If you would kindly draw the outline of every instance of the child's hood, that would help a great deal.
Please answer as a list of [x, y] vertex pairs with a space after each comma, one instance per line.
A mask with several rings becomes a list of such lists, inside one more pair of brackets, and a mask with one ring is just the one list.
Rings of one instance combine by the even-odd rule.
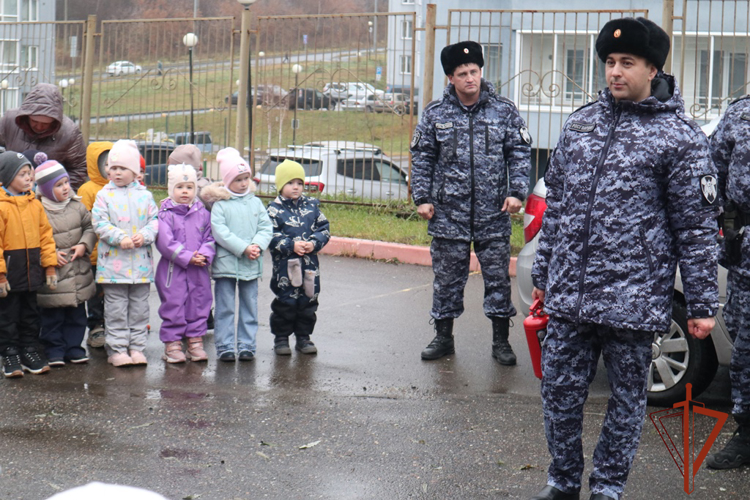
[[103, 141], [91, 143], [88, 147], [86, 152], [87, 172], [90, 180], [102, 186], [106, 185], [109, 181], [102, 174], [99, 169], [98, 160], [102, 153], [108, 151], [112, 148], [113, 144], [112, 142]]
[[[204, 203], [211, 204], [223, 200], [227, 200], [233, 197], [233, 195], [221, 181], [217, 181], [201, 189], [199, 197]], [[249, 187], [249, 191], [248, 195], [252, 195], [256, 190], [255, 182], [251, 181]]]

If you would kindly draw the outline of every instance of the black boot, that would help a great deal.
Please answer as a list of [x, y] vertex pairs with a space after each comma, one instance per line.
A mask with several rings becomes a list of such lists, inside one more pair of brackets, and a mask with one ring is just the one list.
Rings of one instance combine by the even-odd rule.
[[532, 496], [531, 500], [579, 500], [580, 496], [580, 492], [578, 491], [571, 493], [566, 493], [550, 485], [548, 485], [533, 497]]
[[434, 327], [436, 335], [432, 341], [421, 353], [422, 360], [434, 360], [449, 354], [454, 354], [454, 338], [452, 334], [453, 326], [453, 319], [434, 320]]
[[492, 318], [493, 336], [492, 355], [500, 364], [509, 366], [516, 365], [516, 357], [508, 341], [509, 335], [509, 318]]
[[750, 415], [735, 415], [735, 420], [738, 422], [739, 426], [731, 439], [722, 450], [715, 454], [709, 455], [706, 460], [707, 467], [714, 469], [731, 469], [738, 468], [745, 464], [750, 464]]

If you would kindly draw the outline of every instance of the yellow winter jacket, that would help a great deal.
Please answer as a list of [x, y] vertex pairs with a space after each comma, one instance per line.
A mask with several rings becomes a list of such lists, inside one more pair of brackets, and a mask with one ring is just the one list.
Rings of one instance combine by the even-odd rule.
[[[95, 201], [97, 193], [110, 181], [101, 175], [98, 165], [98, 160], [101, 154], [110, 150], [114, 146], [112, 142], [92, 142], [88, 147], [86, 152], [87, 172], [90, 180], [81, 186], [78, 190], [77, 194], [81, 197], [81, 201], [89, 211], [91, 211]], [[97, 265], [97, 249], [98, 245], [95, 244], [90, 259], [93, 266]]]
[[4, 188], [0, 187], [0, 273], [5, 273], [11, 288], [11, 293], [23, 291], [35, 291], [45, 283], [45, 268], [57, 265], [57, 255], [52, 228], [40, 201], [31, 193], [15, 196], [8, 193]]

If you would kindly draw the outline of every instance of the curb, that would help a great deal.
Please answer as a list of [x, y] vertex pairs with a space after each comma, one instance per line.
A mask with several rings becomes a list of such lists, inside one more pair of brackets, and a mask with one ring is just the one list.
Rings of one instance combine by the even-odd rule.
[[[319, 253], [328, 255], [354, 257], [378, 260], [397, 261], [401, 263], [428, 266], [432, 266], [430, 247], [409, 245], [379, 241], [339, 237], [331, 237], [328, 243]], [[470, 271], [474, 272], [481, 270], [476, 254], [471, 252]], [[516, 257], [510, 257], [509, 276], [516, 276]]]

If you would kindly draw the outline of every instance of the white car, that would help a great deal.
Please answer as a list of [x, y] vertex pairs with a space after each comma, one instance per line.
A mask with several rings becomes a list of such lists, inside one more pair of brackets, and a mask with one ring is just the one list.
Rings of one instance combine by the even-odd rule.
[[305, 189], [308, 194], [320, 193], [370, 199], [392, 200], [408, 198], [408, 175], [376, 146], [359, 142], [343, 141], [322, 141], [270, 151], [268, 158], [261, 167], [255, 179], [259, 194], [276, 194], [275, 171], [277, 165], [287, 159], [300, 163], [305, 171]]
[[376, 89], [371, 84], [360, 82], [332, 82], [326, 84], [323, 90], [323, 94], [330, 96], [334, 100], [338, 102], [349, 98], [364, 99], [370, 96], [381, 96], [385, 93], [382, 90]]
[[[714, 378], [718, 365], [730, 366], [733, 344], [723, 319], [722, 312], [726, 297], [726, 269], [719, 266], [719, 296], [720, 309], [716, 319], [716, 324], [707, 340], [698, 340], [689, 335], [687, 327], [687, 315], [681, 279], [678, 271], [675, 284], [671, 326], [669, 331], [655, 334], [652, 346], [652, 358], [648, 382], [648, 400], [650, 405], [668, 407], [684, 399], [686, 383], [692, 383], [692, 397], [696, 397], [710, 385]], [[526, 243], [517, 257], [517, 285], [521, 304], [520, 313], [526, 317], [532, 302], [531, 297], [533, 286], [531, 271], [537, 250], [543, 214], [546, 209], [546, 187], [543, 177], [536, 184], [526, 203], [524, 214], [524, 238]], [[702, 129], [707, 132], [708, 124]]]
[[377, 95], [371, 94], [363, 98], [359, 98], [351, 97], [342, 101], [338, 105], [338, 109], [343, 110], [356, 110], [370, 112], [374, 112], [376, 108], [383, 106]]
[[106, 71], [109, 76], [120, 76], [130, 74], [140, 74], [142, 71], [142, 67], [133, 63], [129, 61], [115, 61], [108, 66]]

